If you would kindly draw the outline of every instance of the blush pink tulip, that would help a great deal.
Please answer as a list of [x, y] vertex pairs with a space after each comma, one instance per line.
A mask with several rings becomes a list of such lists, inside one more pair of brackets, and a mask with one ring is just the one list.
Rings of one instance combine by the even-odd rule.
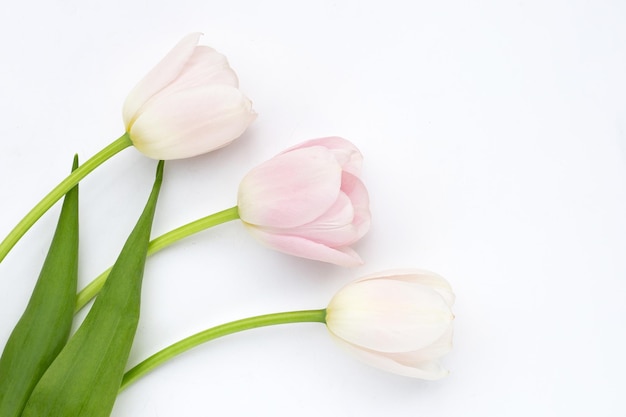
[[155, 159], [179, 159], [199, 155], [227, 145], [242, 134], [256, 116], [250, 100], [238, 90], [238, 79], [225, 57], [210, 47], [197, 45], [201, 33], [193, 33], [182, 39], [158, 65], [141, 80], [128, 96], [123, 106], [123, 117], [126, 129], [134, 146], [145, 155]]
[[452, 324], [454, 316], [451, 310], [455, 298], [449, 283], [438, 275], [431, 272], [418, 270], [405, 270], [377, 274], [360, 279], [347, 285], [336, 294], [328, 305], [326, 319], [327, 327], [338, 343], [354, 354], [365, 363], [386, 371], [406, 376], [430, 380], [442, 378], [449, 373], [439, 364], [439, 359], [452, 348]]
[[239, 216], [252, 234], [269, 247], [296, 256], [346, 266], [362, 264], [361, 258], [349, 247], [367, 233], [370, 223], [369, 200], [367, 190], [359, 178], [363, 156], [352, 143], [338, 136], [307, 141], [285, 151], [250, 171], [241, 182], [238, 194]]

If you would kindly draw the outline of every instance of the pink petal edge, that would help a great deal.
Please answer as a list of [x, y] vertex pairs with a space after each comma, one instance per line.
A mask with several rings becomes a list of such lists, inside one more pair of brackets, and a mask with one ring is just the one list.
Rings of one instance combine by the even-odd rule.
[[279, 235], [268, 233], [253, 225], [249, 225], [244, 222], [244, 224], [253, 236], [267, 246], [273, 249], [287, 254], [309, 259], [326, 262], [347, 267], [352, 267], [362, 265], [363, 261], [355, 251], [349, 247], [333, 248], [295, 236]]

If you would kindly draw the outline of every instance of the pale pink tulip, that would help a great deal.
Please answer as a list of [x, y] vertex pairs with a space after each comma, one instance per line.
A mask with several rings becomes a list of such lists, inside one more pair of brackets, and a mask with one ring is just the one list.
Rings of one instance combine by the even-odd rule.
[[352, 143], [339, 137], [329, 137], [308, 141], [287, 150], [255, 168], [246, 175], [240, 185], [238, 195], [239, 216], [254, 236], [271, 248], [296, 256], [347, 266], [362, 264], [361, 258], [349, 247], [367, 233], [370, 223], [369, 200], [367, 190], [359, 178], [362, 161], [362, 155]]
[[145, 155], [155, 159], [179, 159], [199, 155], [227, 145], [242, 134], [256, 116], [250, 101], [238, 88], [238, 79], [224, 56], [210, 47], [197, 45], [201, 33], [193, 33], [182, 39], [158, 65], [141, 80], [128, 96], [123, 106], [123, 117], [126, 129], [134, 146]]
[[336, 294], [328, 305], [326, 319], [327, 327], [338, 343], [354, 354], [365, 363], [386, 371], [406, 376], [430, 380], [442, 378], [449, 373], [439, 364], [439, 359], [452, 348], [452, 324], [454, 316], [451, 310], [455, 298], [451, 288], [447, 281], [432, 272], [417, 270], [405, 270], [384, 272], [363, 278], [347, 285]]

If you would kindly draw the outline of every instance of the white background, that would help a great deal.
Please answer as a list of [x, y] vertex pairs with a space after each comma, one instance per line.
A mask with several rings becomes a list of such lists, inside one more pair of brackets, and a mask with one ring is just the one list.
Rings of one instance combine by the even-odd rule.
[[[261, 247], [237, 221], [194, 236], [149, 259], [145, 276], [142, 319], [130, 360], [134, 363], [176, 340], [216, 324], [253, 315], [288, 310], [324, 307], [337, 289], [361, 275], [388, 268], [419, 267], [439, 272], [451, 282], [457, 295], [454, 350], [443, 361], [452, 373], [443, 381], [427, 382], [390, 375], [363, 365], [336, 347], [321, 324], [303, 324], [261, 329], [224, 338], [183, 355], [137, 383], [120, 396], [112, 416], [495, 416], [625, 416], [626, 330], [626, 5], [623, 1], [309, 1], [105, 1], [3, 1], [0, 6], [0, 235], [4, 236], [30, 208], [68, 172], [75, 151], [84, 161], [123, 132], [120, 110], [128, 90], [182, 37], [193, 30], [206, 33], [201, 40], [226, 54], [259, 115], [251, 129], [233, 145], [202, 157], [168, 163], [153, 231], [155, 236], [196, 218], [234, 205], [239, 180], [249, 169], [287, 147], [310, 138], [339, 134], [353, 141], [365, 153], [364, 180], [370, 192], [373, 223], [370, 233], [354, 247], [367, 262], [363, 267], [347, 269], [290, 257]], [[81, 183], [81, 287], [112, 263], [143, 206], [152, 182], [155, 163], [130, 148]], [[60, 207], [55, 206], [23, 239], [0, 266], [0, 345], [4, 343], [27, 301], [48, 246]]]

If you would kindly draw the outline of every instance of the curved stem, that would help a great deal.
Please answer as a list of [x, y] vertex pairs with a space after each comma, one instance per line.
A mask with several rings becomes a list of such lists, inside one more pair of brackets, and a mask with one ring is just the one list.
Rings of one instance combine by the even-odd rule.
[[0, 244], [0, 263], [3, 260], [13, 247], [20, 239], [41, 216], [82, 179], [100, 165], [122, 150], [132, 145], [130, 138], [126, 132], [125, 134], [104, 148], [80, 166], [62, 181], [39, 202], [14, 228], [5, 238]]
[[[154, 239], [149, 243], [148, 252], [148, 256], [153, 254], [182, 239], [198, 232], [229, 221], [239, 219], [238, 206], [234, 207], [215, 213], [192, 222], [177, 228]], [[96, 296], [103, 286], [111, 269], [111, 267], [102, 273], [78, 293], [76, 303], [75, 312], [81, 310], [90, 300]]]
[[246, 330], [267, 326], [282, 324], [302, 322], [316, 322], [325, 323], [326, 309], [319, 309], [277, 313], [252, 317], [231, 322], [211, 328], [186, 338], [154, 354], [131, 369], [124, 375], [120, 389], [121, 392], [138, 379], [155, 368], [178, 355], [199, 345], [224, 336]]

